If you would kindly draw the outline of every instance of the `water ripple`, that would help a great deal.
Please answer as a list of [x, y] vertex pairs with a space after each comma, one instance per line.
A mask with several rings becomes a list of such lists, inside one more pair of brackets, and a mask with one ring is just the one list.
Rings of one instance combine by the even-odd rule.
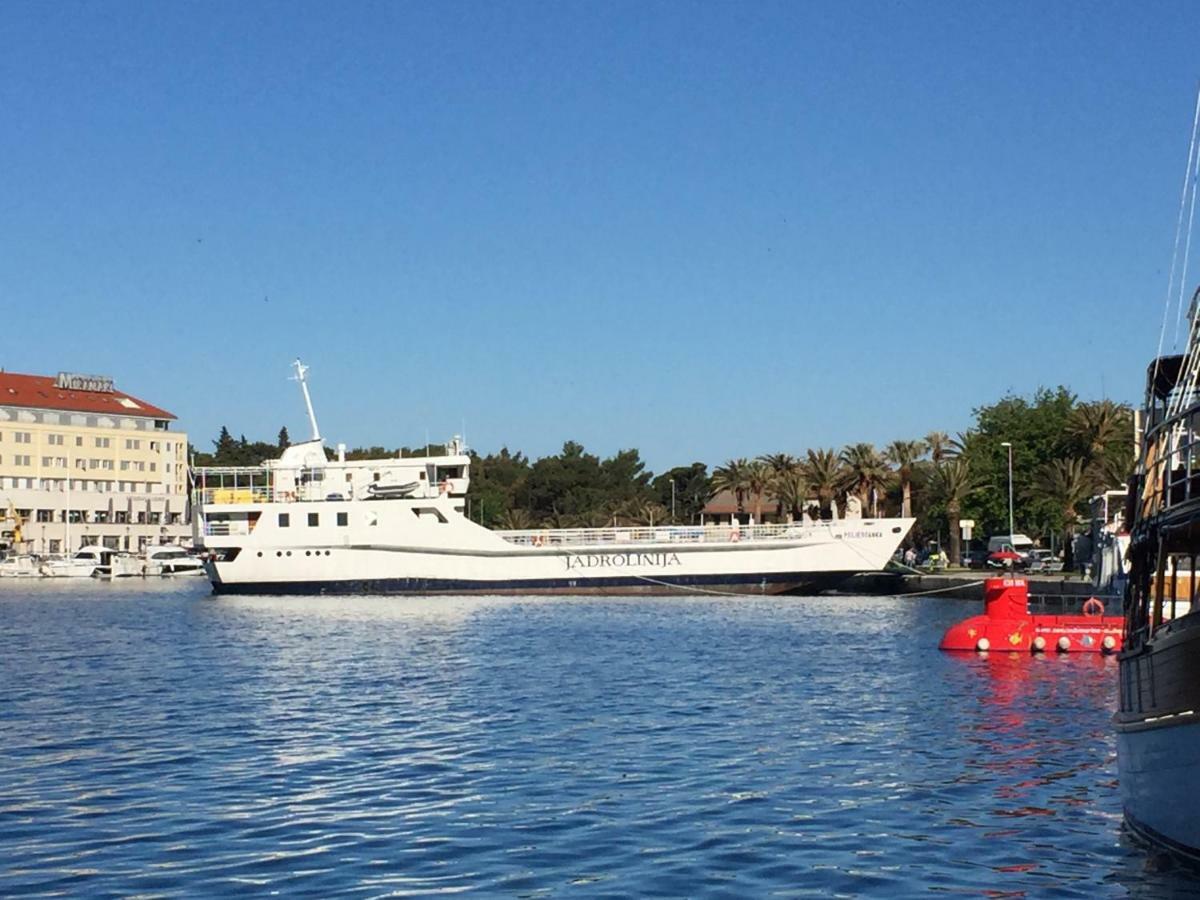
[[886, 894], [1186, 895], [1196, 887], [1188, 873], [1160, 867], [1122, 835], [1109, 713], [1115, 702], [1115, 663], [1096, 657], [949, 657], [934, 649], [941, 630], [968, 609], [955, 601], [876, 598], [658, 599], [508, 598], [212, 598], [193, 583], [0, 587], [0, 855], [1, 894], [188, 895], [265, 891], [358, 896], [454, 894], [629, 896], [864, 895]]

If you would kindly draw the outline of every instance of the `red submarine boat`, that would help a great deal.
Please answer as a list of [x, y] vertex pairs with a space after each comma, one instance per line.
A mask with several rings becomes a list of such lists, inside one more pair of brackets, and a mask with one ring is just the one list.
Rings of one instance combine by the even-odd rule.
[[947, 630], [941, 641], [940, 649], [950, 651], [977, 651], [1000, 650], [1034, 652], [1084, 652], [1115, 653], [1122, 649], [1124, 616], [1106, 615], [1103, 602], [1093, 596], [1084, 603], [1081, 615], [1030, 614], [1028, 606], [1028, 585], [1023, 577], [988, 578], [984, 583], [985, 609], [983, 614], [966, 619]]

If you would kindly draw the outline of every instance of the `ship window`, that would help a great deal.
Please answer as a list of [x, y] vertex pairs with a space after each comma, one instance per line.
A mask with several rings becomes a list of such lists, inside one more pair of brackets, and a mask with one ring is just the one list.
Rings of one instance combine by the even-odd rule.
[[344, 512], [337, 512], [337, 525], [340, 527], [344, 527], [348, 526], [348, 513]]
[[419, 518], [423, 518], [427, 517], [434, 518], [440, 523], [447, 523], [447, 519], [439, 509], [432, 507], [426, 508], [413, 508], [413, 513]]
[[278, 513], [278, 525], [282, 528], [290, 526], [290, 514], [286, 513]]
[[319, 525], [319, 513], [308, 513], [308, 527], [315, 527]]

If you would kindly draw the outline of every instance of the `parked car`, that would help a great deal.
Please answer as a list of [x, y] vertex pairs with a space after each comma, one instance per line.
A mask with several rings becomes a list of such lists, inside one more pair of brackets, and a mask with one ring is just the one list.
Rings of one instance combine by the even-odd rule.
[[962, 564], [970, 568], [982, 568], [986, 567], [989, 554], [987, 550], [982, 548], [976, 549], [969, 549], [963, 552], [962, 557]]
[[1048, 549], [1032, 549], [1028, 555], [1028, 567], [1030, 571], [1051, 573], [1063, 571], [1063, 562]]

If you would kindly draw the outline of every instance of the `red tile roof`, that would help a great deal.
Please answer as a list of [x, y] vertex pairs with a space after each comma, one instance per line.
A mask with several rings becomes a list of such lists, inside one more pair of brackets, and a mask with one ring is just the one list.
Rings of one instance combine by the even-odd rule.
[[120, 391], [98, 392], [65, 389], [56, 387], [56, 377], [12, 373], [0, 371], [0, 405], [131, 417], [148, 417], [158, 419], [176, 419], [173, 414]]

